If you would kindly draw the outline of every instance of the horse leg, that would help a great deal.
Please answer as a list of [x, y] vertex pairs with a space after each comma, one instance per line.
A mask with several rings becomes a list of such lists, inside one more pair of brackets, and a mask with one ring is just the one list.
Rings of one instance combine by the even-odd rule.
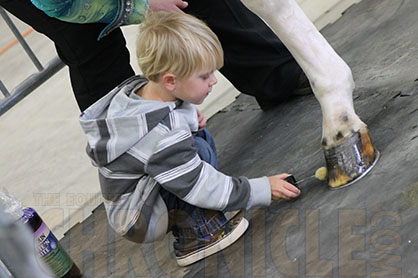
[[[312, 89], [321, 106], [323, 118], [322, 143], [327, 163], [329, 182], [330, 187], [335, 188], [340, 187], [349, 183], [364, 173], [374, 163], [376, 154], [368, 133], [366, 124], [362, 122], [355, 112], [352, 99], [352, 93], [355, 86], [350, 68], [334, 50], [306, 16], [295, 0], [265, 0], [261, 1], [247, 0], [241, 0], [245, 5], [267, 23], [286, 46], [302, 68], [310, 81]], [[347, 144], [347, 140], [354, 137], [358, 138]], [[352, 159], [357, 160], [354, 164]]]

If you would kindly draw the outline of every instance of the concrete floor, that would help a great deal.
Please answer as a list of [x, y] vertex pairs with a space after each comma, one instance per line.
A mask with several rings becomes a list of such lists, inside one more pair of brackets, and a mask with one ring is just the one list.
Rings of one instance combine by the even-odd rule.
[[[418, 211], [418, 73], [416, 67], [418, 60], [418, 23], [416, 19], [418, 1], [365, 0], [347, 10], [340, 20], [323, 30], [324, 35], [352, 68], [357, 87], [353, 96], [357, 113], [368, 125], [374, 145], [382, 154], [375, 168], [365, 177], [351, 186], [337, 191], [330, 191], [326, 184], [313, 180], [302, 185], [302, 196], [294, 202], [280, 201], [273, 202], [270, 207], [244, 213], [251, 223], [247, 233], [231, 247], [216, 255], [185, 268], [177, 266], [173, 257], [170, 234], [162, 241], [151, 244], [136, 245], [116, 236], [106, 223], [104, 209], [100, 207], [82, 223], [74, 226], [61, 241], [78, 265], [82, 267], [85, 277], [395, 277], [418, 278], [418, 235], [417, 231]], [[261, 111], [251, 97], [240, 95], [236, 101], [210, 119], [209, 127], [217, 143], [221, 170], [229, 175], [254, 177], [282, 172], [291, 172], [299, 179], [313, 174], [324, 162], [320, 141], [321, 137], [321, 114], [319, 105], [313, 96], [298, 97], [266, 113]]]

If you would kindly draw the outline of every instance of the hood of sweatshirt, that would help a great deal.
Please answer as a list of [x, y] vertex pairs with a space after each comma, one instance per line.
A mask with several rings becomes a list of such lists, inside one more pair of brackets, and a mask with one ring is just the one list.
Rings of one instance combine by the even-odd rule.
[[170, 112], [176, 108], [181, 107], [178, 111], [185, 116], [192, 131], [197, 131], [198, 125], [197, 111], [194, 105], [180, 101], [166, 102], [146, 100], [134, 93], [143, 86], [148, 83], [148, 80], [141, 76], [133, 76], [125, 81], [91, 106], [84, 111], [80, 117], [80, 123], [88, 139], [87, 153], [97, 166], [104, 166], [111, 162], [127, 151], [144, 137], [146, 134], [167, 117]]

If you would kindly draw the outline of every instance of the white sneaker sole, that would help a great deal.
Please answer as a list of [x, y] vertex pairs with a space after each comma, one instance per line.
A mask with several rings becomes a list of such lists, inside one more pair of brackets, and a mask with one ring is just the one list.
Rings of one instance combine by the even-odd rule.
[[226, 237], [210, 246], [200, 250], [197, 250], [193, 253], [186, 255], [182, 257], [177, 257], [177, 261], [178, 265], [182, 266], [186, 266], [210, 256], [226, 248], [232, 244], [240, 238], [245, 232], [249, 226], [249, 222], [244, 218], [242, 219], [233, 231], [228, 235]]

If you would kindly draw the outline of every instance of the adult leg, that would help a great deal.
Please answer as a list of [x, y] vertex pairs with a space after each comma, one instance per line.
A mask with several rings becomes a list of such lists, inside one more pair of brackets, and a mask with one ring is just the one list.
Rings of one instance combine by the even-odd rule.
[[258, 101], [263, 101], [279, 102], [287, 99], [297, 87], [297, 83], [302, 71], [290, 53], [268, 26], [257, 16], [250, 11], [238, 0], [188, 0], [189, 5], [184, 11], [198, 17], [206, 22], [219, 38], [224, 49], [225, 57], [224, 67], [220, 70], [225, 76], [237, 89], [243, 93], [255, 96]]
[[[328, 167], [335, 157], [339, 157], [338, 162], [328, 168], [328, 177], [329, 185], [333, 188], [342, 187], [363, 174], [367, 173], [366, 169], [373, 166], [378, 154], [371, 143], [366, 124], [361, 121], [354, 109], [352, 94], [355, 86], [351, 70], [345, 62], [336, 52], [306, 16], [295, 0], [285, 0], [263, 1], [256, 3], [252, 1], [242, 0], [247, 6], [261, 17], [265, 19], [275, 32], [282, 40], [303, 68], [311, 83], [313, 91], [321, 106], [323, 117], [322, 145], [324, 149], [326, 158], [331, 158], [327, 161]], [[358, 139], [361, 146], [361, 153], [353, 146]], [[348, 149], [357, 150], [350, 155], [345, 154]]]
[[71, 82], [77, 103], [82, 111], [99, 99], [128, 77], [134, 75], [134, 72], [130, 65], [129, 52], [126, 47], [126, 42], [120, 29], [115, 30], [99, 41], [97, 40], [98, 35], [106, 24], [77, 24], [64, 22], [48, 16], [31, 4], [30, 0], [0, 0], [0, 5], [18, 18], [31, 26], [36, 30], [50, 38], [54, 43], [59, 56], [65, 64], [69, 66]]

